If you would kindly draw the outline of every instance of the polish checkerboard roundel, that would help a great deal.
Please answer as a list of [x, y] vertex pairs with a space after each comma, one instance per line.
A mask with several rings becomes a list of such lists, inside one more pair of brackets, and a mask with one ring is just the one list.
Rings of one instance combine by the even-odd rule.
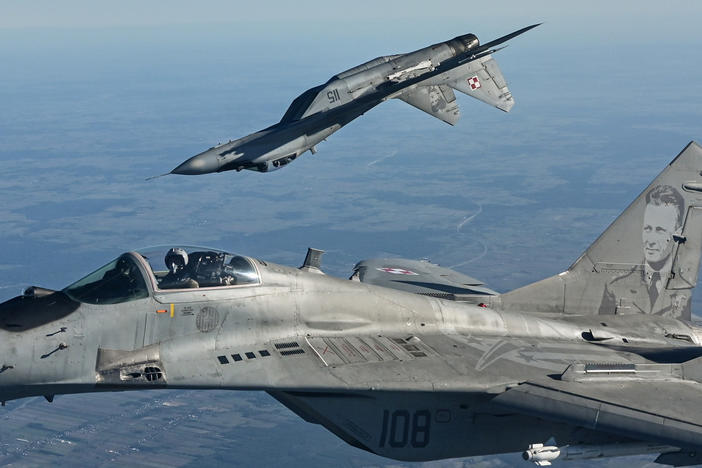
[[476, 75], [467, 79], [467, 81], [470, 86], [473, 90], [477, 89], [481, 87], [481, 84], [477, 75]]
[[401, 268], [383, 267], [381, 268], [377, 268], [377, 270], [392, 274], [405, 275], [418, 275], [418, 273], [413, 272], [413, 271]]

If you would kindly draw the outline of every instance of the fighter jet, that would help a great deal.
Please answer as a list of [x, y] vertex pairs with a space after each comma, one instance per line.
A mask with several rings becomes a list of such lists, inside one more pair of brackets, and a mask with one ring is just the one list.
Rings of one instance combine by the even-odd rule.
[[691, 142], [565, 272], [500, 295], [475, 279], [423, 260], [371, 259], [357, 263], [349, 280], [324, 274], [318, 250], [311, 249], [300, 269], [210, 248], [175, 246], [127, 252], [60, 291], [29, 287], [24, 294], [0, 304], [0, 401], [43, 395], [51, 402], [56, 394], [154, 389], [217, 389], [265, 391], [310, 423], [320, 424], [351, 445], [392, 459], [416, 461], [522, 451], [525, 458], [543, 466], [554, 460], [646, 453], [660, 454], [657, 462], [682, 465], [702, 463], [702, 328], [691, 322], [690, 296], [697, 283], [702, 241], [702, 147]]
[[453, 90], [460, 91], [506, 112], [512, 108], [514, 101], [496, 61], [491, 57], [495, 47], [537, 26], [531, 25], [481, 46], [475, 34], [467, 34], [405, 54], [378, 57], [334, 76], [325, 83], [307, 90], [295, 99], [278, 123], [242, 138], [215, 146], [187, 160], [171, 171], [170, 174], [194, 175], [244, 169], [267, 172], [282, 168], [307, 151], [316, 152], [316, 145], [347, 124], [379, 104], [393, 98], [397, 98], [453, 126], [459, 120], [459, 110]]

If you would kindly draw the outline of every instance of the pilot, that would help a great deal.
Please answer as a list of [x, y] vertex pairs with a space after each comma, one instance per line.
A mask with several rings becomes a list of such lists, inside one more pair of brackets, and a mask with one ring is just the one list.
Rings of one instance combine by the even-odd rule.
[[123, 255], [116, 262], [113, 268], [105, 272], [101, 279], [86, 286], [93, 296], [93, 300], [97, 303], [111, 303], [132, 298], [142, 297], [146, 292], [146, 288], [141, 275], [137, 267], [127, 256]]
[[198, 283], [190, 277], [187, 267], [188, 263], [188, 256], [185, 250], [181, 248], [171, 248], [167, 253], [165, 257], [165, 263], [169, 271], [167, 275], [162, 278], [159, 285], [161, 289], [172, 289], [195, 288], [199, 287]]
[[126, 257], [122, 256], [117, 261], [114, 268], [105, 272], [101, 281], [102, 286], [114, 291], [116, 294], [120, 294], [132, 288], [137, 283], [136, 279], [140, 276], [137, 272], [136, 266]]

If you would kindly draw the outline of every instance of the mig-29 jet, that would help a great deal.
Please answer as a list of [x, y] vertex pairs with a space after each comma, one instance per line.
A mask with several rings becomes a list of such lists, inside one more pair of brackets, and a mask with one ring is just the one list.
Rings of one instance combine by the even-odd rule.
[[193, 175], [244, 169], [262, 172], [269, 172], [283, 167], [307, 151], [316, 152], [316, 145], [347, 124], [387, 99], [397, 98], [451, 125], [459, 120], [459, 110], [453, 90], [462, 92], [507, 112], [512, 108], [514, 101], [496, 61], [491, 56], [497, 46], [537, 26], [531, 25], [481, 46], [475, 34], [467, 34], [405, 54], [378, 57], [334, 76], [324, 84], [309, 89], [295, 99], [279, 122], [267, 128], [239, 139], [218, 145], [190, 158], [171, 171], [170, 174]]
[[565, 459], [656, 453], [660, 463], [683, 465], [702, 463], [702, 328], [691, 322], [690, 297], [697, 282], [702, 240], [702, 146], [691, 142], [607, 229], [565, 272], [500, 295], [473, 278], [427, 262], [398, 259], [372, 259], [359, 262], [349, 280], [324, 275], [319, 260], [322, 251], [311, 250], [300, 269], [213, 249], [181, 246], [128, 252], [59, 292], [30, 286], [23, 295], [0, 304], [0, 401], [44, 395], [50, 402], [56, 394], [164, 388], [264, 390], [308, 422], [320, 424], [354, 447], [397, 460], [428, 460], [522, 451], [524, 458], [545, 466], [558, 457]]

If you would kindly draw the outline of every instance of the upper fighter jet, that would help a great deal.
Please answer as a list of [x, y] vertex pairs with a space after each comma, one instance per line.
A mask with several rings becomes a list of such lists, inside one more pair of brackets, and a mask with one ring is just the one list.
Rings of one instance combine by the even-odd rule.
[[507, 112], [512, 108], [514, 101], [496, 61], [491, 56], [497, 46], [537, 26], [532, 25], [482, 45], [474, 34], [468, 34], [405, 54], [382, 56], [333, 76], [329, 81], [306, 91], [295, 99], [279, 122], [267, 128], [239, 139], [218, 145], [190, 158], [171, 171], [171, 174], [194, 175], [244, 169], [267, 172], [283, 167], [307, 151], [316, 152], [316, 145], [347, 124], [387, 99], [398, 98], [452, 125], [459, 120], [459, 110], [453, 90], [462, 92]]
[[320, 424], [353, 446], [393, 459], [416, 461], [522, 451], [525, 458], [542, 466], [554, 459], [592, 458], [639, 453], [661, 453], [657, 461], [677, 466], [702, 463], [702, 328], [691, 322], [690, 297], [697, 282], [702, 242], [702, 147], [691, 142], [564, 273], [500, 295], [477, 280], [424, 261], [373, 259], [357, 264], [349, 280], [324, 275], [319, 259], [321, 252], [311, 249], [300, 270], [213, 249], [181, 246], [128, 252], [59, 292], [35, 287], [0, 305], [0, 401], [43, 395], [51, 402], [55, 394], [158, 388], [264, 390], [309, 422]]

